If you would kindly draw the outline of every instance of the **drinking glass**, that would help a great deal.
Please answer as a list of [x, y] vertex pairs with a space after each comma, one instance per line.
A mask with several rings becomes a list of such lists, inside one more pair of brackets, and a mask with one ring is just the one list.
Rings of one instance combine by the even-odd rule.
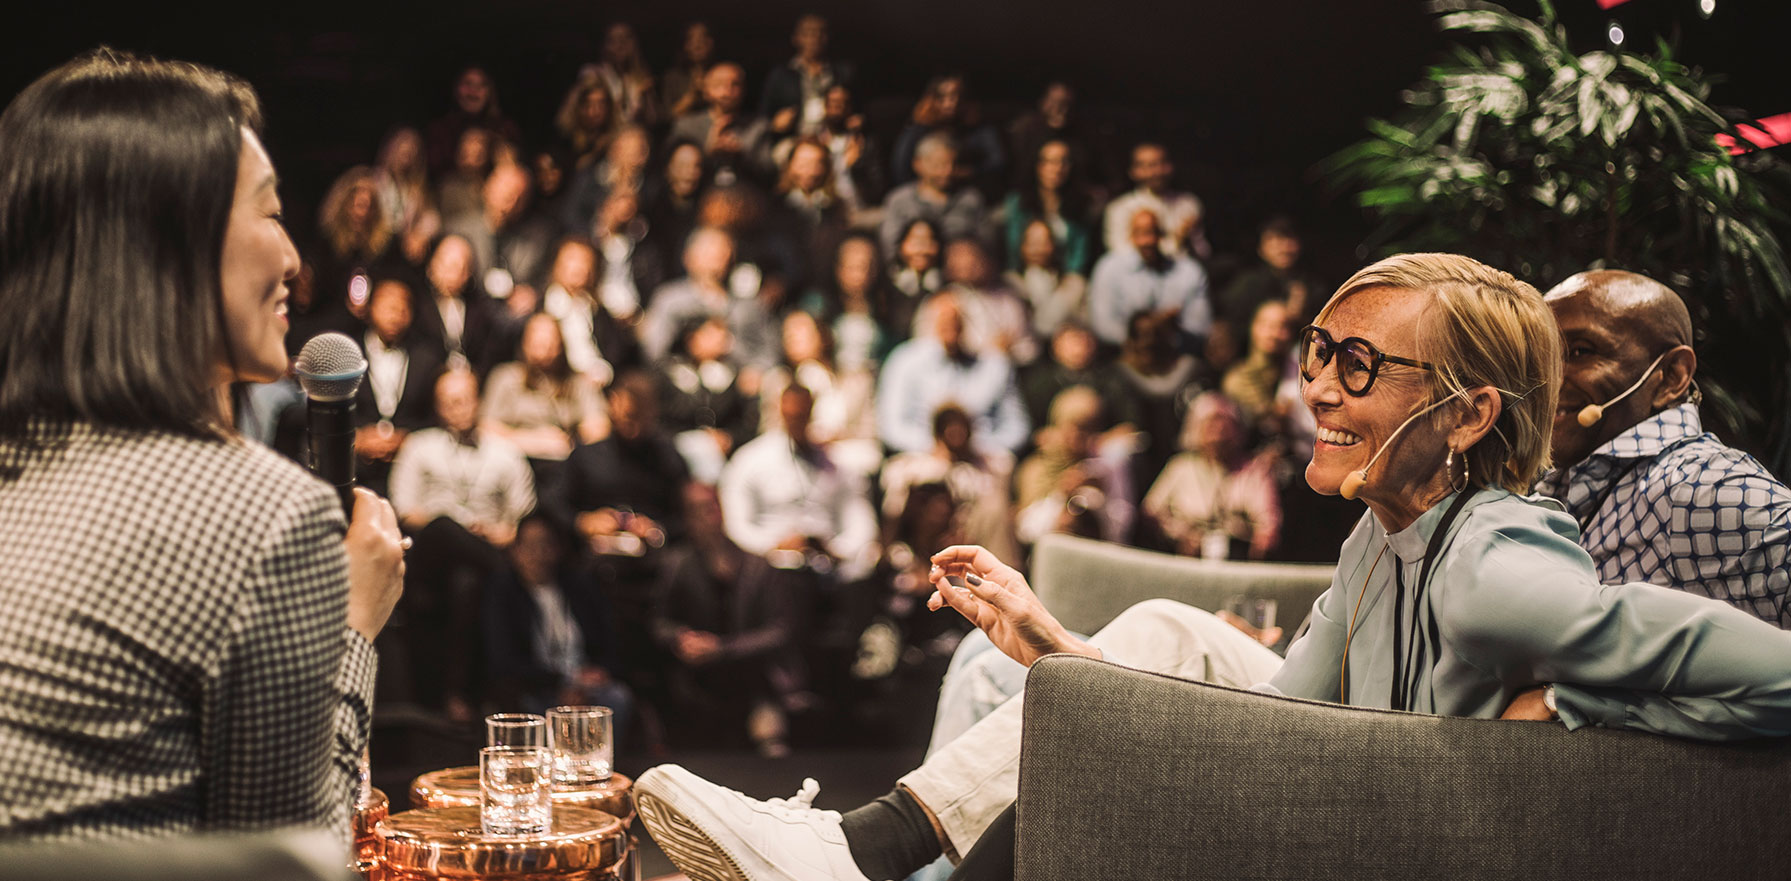
[[606, 781], [612, 774], [614, 741], [613, 714], [609, 708], [598, 706], [562, 706], [549, 709], [547, 714], [550, 746], [553, 756], [553, 781], [555, 785], [565, 787], [588, 786]]
[[494, 714], [486, 717], [487, 737], [487, 746], [548, 747], [546, 717], [536, 714]]
[[481, 821], [485, 834], [496, 836], [519, 836], [546, 833], [551, 826], [552, 814], [551, 755], [545, 747], [491, 746], [480, 750]]
[[1229, 598], [1226, 609], [1259, 631], [1265, 631], [1276, 625], [1277, 602], [1274, 598], [1237, 595]]

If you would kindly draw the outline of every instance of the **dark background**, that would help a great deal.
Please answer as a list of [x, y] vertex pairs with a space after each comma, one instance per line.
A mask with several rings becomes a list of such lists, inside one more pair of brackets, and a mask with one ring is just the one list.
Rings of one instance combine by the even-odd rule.
[[[705, 19], [717, 34], [719, 56], [744, 62], [754, 102], [765, 70], [789, 57], [788, 30], [798, 14], [815, 10], [831, 19], [835, 55], [859, 62], [858, 97], [880, 136], [892, 137], [928, 76], [962, 71], [991, 119], [1000, 123], [1033, 101], [1047, 78], [1061, 77], [1079, 87], [1081, 112], [1124, 146], [1143, 136], [1167, 140], [1177, 160], [1179, 178], [1209, 204], [1210, 233], [1220, 248], [1249, 253], [1255, 224], [1271, 212], [1288, 211], [1304, 222], [1314, 262], [1334, 282], [1362, 262], [1355, 249], [1367, 227], [1348, 199], [1331, 197], [1311, 169], [1316, 161], [1360, 136], [1363, 118], [1395, 112], [1400, 90], [1415, 81], [1444, 44], [1421, 0], [1258, 0], [1242, 3], [1038, 0], [1028, 3], [957, 0], [863, 0], [853, 3], [692, 0], [650, 3], [444, 0], [426, 5], [328, 1], [295, 4], [139, 3], [33, 4], [30, 25], [16, 11], [0, 43], [0, 94], [10, 97], [41, 72], [98, 43], [206, 63], [243, 75], [260, 90], [269, 121], [267, 140], [282, 173], [294, 234], [310, 234], [314, 204], [333, 177], [348, 166], [370, 160], [381, 137], [396, 122], [423, 123], [449, 109], [452, 77], [467, 63], [481, 62], [494, 74], [503, 108], [538, 144], [578, 66], [596, 57], [603, 24], [619, 19], [634, 23], [655, 72], [669, 64], [684, 22]], [[1633, 50], [1668, 38], [1685, 61], [1722, 76], [1714, 100], [1758, 116], [1791, 111], [1781, 4], [1762, 0], [1720, 0], [1710, 20], [1700, 17], [1695, 0], [1635, 0], [1606, 13], [1591, 0], [1561, 0], [1559, 14], [1582, 51], [1604, 46], [1606, 21], [1620, 20]], [[1534, 14], [1534, 1], [1512, 6]]]

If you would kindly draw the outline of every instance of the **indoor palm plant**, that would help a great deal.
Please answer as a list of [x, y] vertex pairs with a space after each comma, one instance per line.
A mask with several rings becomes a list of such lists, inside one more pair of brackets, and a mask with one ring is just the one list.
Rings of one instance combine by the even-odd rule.
[[1601, 267], [1631, 269], [1663, 281], [1685, 296], [1699, 330], [1700, 384], [1707, 396], [1706, 419], [1733, 442], [1757, 452], [1780, 476], [1791, 475], [1791, 278], [1780, 237], [1787, 217], [1777, 206], [1791, 189], [1785, 164], [1764, 150], [1733, 155], [1716, 137], [1735, 134], [1734, 119], [1707, 104], [1710, 80], [1676, 60], [1665, 42], [1645, 56], [1612, 49], [1575, 53], [1548, 0], [1537, 21], [1477, 0], [1434, 2], [1441, 29], [1461, 37], [1403, 98], [1395, 119], [1369, 121], [1369, 136], [1327, 160], [1323, 168], [1332, 184], [1349, 190], [1377, 223], [1364, 251], [1448, 250], [1469, 254], [1546, 287], [1579, 270]]

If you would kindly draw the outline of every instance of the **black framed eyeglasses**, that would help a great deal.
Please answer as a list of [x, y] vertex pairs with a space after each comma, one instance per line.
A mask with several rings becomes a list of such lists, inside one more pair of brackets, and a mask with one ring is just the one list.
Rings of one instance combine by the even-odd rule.
[[1298, 339], [1301, 375], [1310, 383], [1334, 358], [1338, 363], [1337, 375], [1342, 388], [1353, 396], [1364, 396], [1371, 389], [1381, 367], [1386, 362], [1433, 371], [1434, 365], [1428, 362], [1391, 355], [1382, 352], [1371, 343], [1359, 337], [1350, 337], [1340, 341], [1333, 340], [1327, 331], [1315, 325], [1309, 325], [1299, 330]]

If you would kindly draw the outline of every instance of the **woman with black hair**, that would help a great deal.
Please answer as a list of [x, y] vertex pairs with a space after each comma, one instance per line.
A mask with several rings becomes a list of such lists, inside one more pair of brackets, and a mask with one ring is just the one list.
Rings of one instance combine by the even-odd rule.
[[234, 431], [226, 393], [231, 382], [271, 382], [287, 370], [285, 300], [300, 263], [281, 221], [275, 173], [260, 140], [258, 99], [240, 79], [196, 65], [150, 60], [101, 49], [55, 69], [24, 90], [0, 117], [0, 321], [0, 573], [0, 667], [0, 838], [133, 838], [205, 830], [324, 826], [346, 836], [358, 761], [367, 740], [375, 659], [372, 643], [401, 591], [403, 562], [390, 505], [360, 490], [351, 524], [331, 487]]

